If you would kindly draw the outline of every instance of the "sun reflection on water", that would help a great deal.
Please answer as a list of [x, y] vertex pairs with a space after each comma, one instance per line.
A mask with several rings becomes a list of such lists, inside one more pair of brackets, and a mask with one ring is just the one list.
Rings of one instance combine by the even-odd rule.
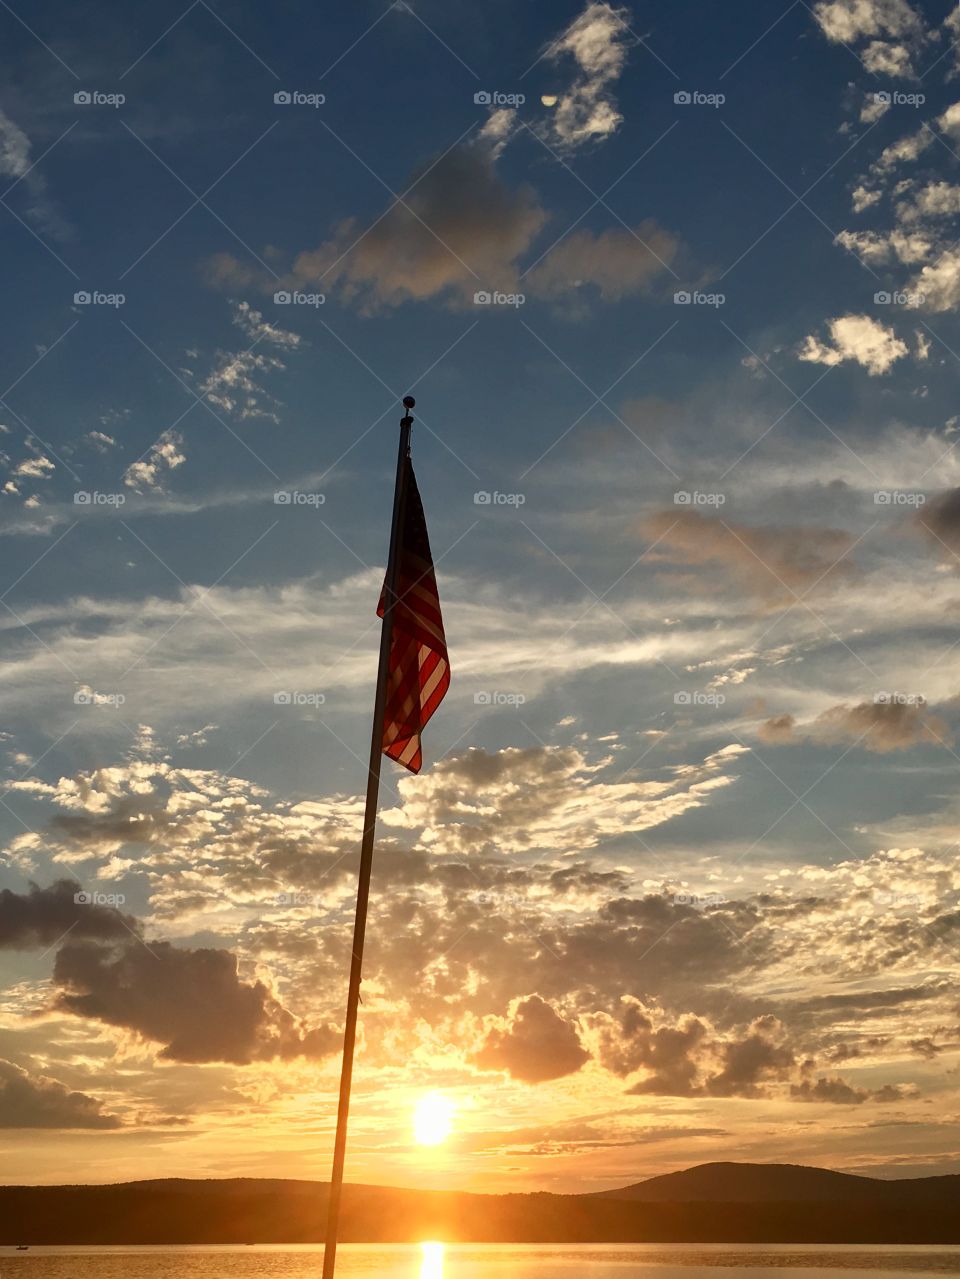
[[444, 1279], [444, 1263], [445, 1245], [440, 1242], [422, 1242], [421, 1247], [423, 1253], [419, 1279]]

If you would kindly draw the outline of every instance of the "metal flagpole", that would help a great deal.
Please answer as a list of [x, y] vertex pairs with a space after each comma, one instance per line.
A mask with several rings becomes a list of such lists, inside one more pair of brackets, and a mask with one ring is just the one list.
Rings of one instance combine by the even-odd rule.
[[399, 549], [405, 510], [411, 426], [414, 420], [409, 411], [416, 405], [413, 397], [408, 396], [402, 401], [407, 411], [400, 424], [400, 436], [381, 635], [357, 895], [355, 922], [346, 1014], [336, 1133], [328, 1205], [328, 1213], [322, 1279], [334, 1279], [340, 1205], [343, 1179], [356, 1031], [362, 974], [362, 962], [374, 845], [381, 766], [384, 723], [394, 604], [397, 595], [400, 561]]

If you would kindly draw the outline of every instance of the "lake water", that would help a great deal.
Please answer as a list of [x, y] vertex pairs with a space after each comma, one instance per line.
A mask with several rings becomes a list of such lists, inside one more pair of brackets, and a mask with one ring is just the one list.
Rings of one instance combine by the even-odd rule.
[[[808, 1245], [482, 1245], [427, 1243], [415, 1245], [341, 1245], [337, 1261], [337, 1279], [509, 1279], [625, 1279], [629, 1276], [659, 1279], [755, 1279], [757, 1268], [795, 1279], [888, 1279], [892, 1276], [960, 1275], [960, 1247], [910, 1245], [885, 1247]], [[0, 1246], [0, 1279], [319, 1279], [322, 1263], [322, 1245], [257, 1245], [242, 1247], [36, 1247], [23, 1252]]]

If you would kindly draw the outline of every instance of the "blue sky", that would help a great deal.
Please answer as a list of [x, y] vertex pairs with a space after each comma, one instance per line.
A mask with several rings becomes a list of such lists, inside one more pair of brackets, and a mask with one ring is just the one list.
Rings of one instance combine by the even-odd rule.
[[[7, 309], [2, 441], [4, 795], [0, 961], [10, 989], [0, 1017], [0, 1139], [14, 1180], [58, 1180], [72, 1151], [94, 1181], [151, 1173], [327, 1172], [355, 859], [400, 397], [417, 395], [414, 453], [443, 599], [454, 682], [426, 737], [423, 775], [386, 777], [350, 1175], [369, 1181], [594, 1189], [712, 1157], [778, 1157], [891, 1174], [955, 1167], [947, 1122], [956, 1098], [955, 627], [959, 538], [956, 400], [960, 114], [955, 10], [899, 0], [840, 0], [715, 11], [687, 4], [358, 4], [329, 11], [200, 1], [132, 15], [119, 5], [4, 7], [0, 166]], [[458, 1118], [448, 1146], [428, 1158], [412, 1144], [409, 1116], [424, 1089], [448, 1092]]]

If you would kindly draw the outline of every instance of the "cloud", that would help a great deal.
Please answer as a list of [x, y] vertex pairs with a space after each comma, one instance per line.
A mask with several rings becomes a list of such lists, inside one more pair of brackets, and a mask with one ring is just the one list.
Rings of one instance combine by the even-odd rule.
[[[666, 269], [679, 251], [679, 239], [649, 220], [634, 229], [618, 228], [597, 234], [584, 229], [562, 239], [526, 274], [521, 263], [549, 219], [536, 192], [528, 185], [509, 187], [496, 168], [503, 141], [486, 131], [473, 141], [455, 147], [412, 175], [404, 199], [393, 202], [372, 225], [362, 230], [354, 219], [344, 220], [320, 247], [300, 253], [280, 281], [281, 288], [335, 291], [342, 301], [366, 313], [434, 299], [453, 307], [472, 306], [477, 291], [519, 293], [555, 301], [593, 285], [607, 301], [648, 290], [657, 273]], [[228, 254], [219, 254], [205, 265], [208, 282], [221, 287], [255, 286], [273, 292], [278, 282]], [[241, 381], [251, 370], [243, 364], [220, 371], [224, 387], [214, 391], [231, 395], [227, 374]]]
[[902, 1089], [896, 1086], [886, 1085], [878, 1090], [871, 1090], [855, 1087], [844, 1081], [841, 1077], [820, 1077], [814, 1082], [806, 1080], [791, 1086], [790, 1092], [793, 1099], [805, 1102], [816, 1102], [847, 1105], [860, 1105], [867, 1101], [886, 1103], [903, 1100], [905, 1095]]
[[[682, 509], [645, 516], [634, 525], [636, 532], [656, 544], [648, 559], [722, 571], [734, 584], [752, 593], [777, 599], [810, 590], [820, 584], [831, 585], [836, 579], [850, 577], [856, 571], [844, 557], [856, 540], [844, 530], [798, 526], [748, 526]], [[708, 580], [701, 575], [691, 586], [697, 592], [719, 586], [714, 574]]]
[[44, 455], [38, 455], [21, 461], [13, 472], [14, 476], [27, 477], [39, 479], [47, 479], [56, 468], [54, 463]]
[[582, 1046], [574, 1023], [564, 1020], [551, 1005], [536, 994], [512, 1003], [508, 1017], [489, 1029], [484, 1043], [474, 1059], [481, 1068], [506, 1071], [514, 1078], [529, 1083], [538, 1083], [567, 1076], [579, 1070], [589, 1059], [589, 1054]]
[[711, 1096], [755, 1097], [765, 1095], [765, 1084], [785, 1079], [793, 1071], [796, 1056], [786, 1042], [786, 1029], [778, 1019], [768, 1014], [757, 1018], [742, 1032], [728, 1036], [721, 1035], [707, 1019], [686, 1013], [672, 1023], [662, 1009], [646, 1006], [634, 997], [624, 997], [617, 1017], [599, 1016], [596, 1021], [600, 1029], [599, 1056], [601, 1063], [622, 1078], [642, 1070], [647, 1073], [626, 1090], [630, 1095]]
[[182, 452], [183, 438], [178, 432], [168, 429], [152, 444], [144, 457], [130, 465], [124, 472], [123, 479], [124, 485], [138, 491], [160, 489], [167, 473], [183, 464], [187, 456]]
[[[436, 297], [466, 303], [478, 289], [517, 291], [517, 260], [529, 247], [547, 219], [535, 193], [528, 185], [511, 190], [496, 171], [494, 149], [481, 142], [457, 146], [412, 176], [413, 187], [402, 201], [394, 202], [372, 226], [362, 231], [353, 218], [343, 222], [320, 248], [300, 253], [282, 282], [284, 287], [338, 289], [343, 299], [365, 312]], [[213, 262], [208, 272], [214, 278], [234, 280], [238, 264], [226, 254]]]
[[931, 311], [938, 312], [953, 310], [960, 304], [960, 250], [951, 249], [944, 252], [935, 262], [924, 265], [912, 282], [910, 287], [924, 296], [924, 305]]
[[175, 947], [164, 941], [145, 942], [138, 938], [107, 946], [69, 940], [56, 955], [53, 980], [62, 988], [54, 1000], [55, 1009], [125, 1029], [162, 1046], [159, 1057], [184, 1062], [231, 1062], [237, 1064], [296, 1057], [321, 1058], [335, 1051], [340, 1038], [331, 1026], [308, 1030], [284, 1008], [263, 981], [242, 982], [235, 954], [221, 949]]
[[294, 350], [301, 345], [301, 337], [292, 331], [284, 330], [265, 320], [263, 314], [244, 301], [236, 306], [232, 322], [240, 328], [248, 338], [255, 342], [265, 341], [269, 344]]
[[80, 885], [70, 879], [60, 879], [44, 889], [32, 883], [24, 895], [9, 889], [0, 890], [0, 949], [27, 950], [52, 947], [68, 934], [75, 938], [110, 940], [129, 936], [129, 929], [135, 926], [135, 921], [114, 909], [92, 903], [78, 904], [74, 897], [80, 890]]
[[833, 43], [854, 44], [865, 39], [870, 40], [860, 55], [867, 70], [875, 74], [910, 76], [915, 75], [912, 54], [925, 37], [925, 28], [921, 19], [905, 0], [821, 0], [813, 9], [814, 17], [827, 39]]
[[780, 745], [806, 740], [827, 744], [856, 744], [864, 749], [879, 753], [908, 749], [919, 744], [937, 744], [949, 746], [952, 736], [948, 725], [941, 719], [928, 713], [922, 705], [889, 700], [864, 702], [856, 705], [841, 704], [831, 707], [807, 724], [798, 724], [792, 715], [784, 714], [768, 720], [758, 729], [761, 738], [771, 744]]
[[[260, 418], [279, 423], [278, 409], [281, 404], [259, 383], [263, 375], [286, 370], [287, 365], [279, 355], [255, 348], [263, 346], [286, 352], [297, 351], [302, 345], [301, 336], [265, 320], [263, 314], [245, 301], [233, 304], [231, 321], [250, 341], [250, 347], [240, 352], [217, 350], [213, 367], [199, 385], [199, 393], [223, 412], [242, 421]], [[225, 255], [207, 266], [208, 278], [229, 279], [230, 272], [225, 264], [233, 262], [232, 275], [246, 284], [254, 282], [255, 275]], [[259, 281], [268, 284], [271, 292], [276, 286], [275, 278]]]
[[603, 781], [593, 775], [598, 771], [577, 749], [556, 747], [510, 748], [491, 754], [479, 748], [439, 761], [428, 774], [399, 781], [403, 805], [383, 812], [380, 819], [388, 826], [421, 830], [422, 844], [439, 852], [459, 854], [487, 852], [513, 853], [545, 847], [555, 852], [578, 851], [595, 846], [602, 839], [659, 825], [684, 812], [704, 806], [713, 792], [736, 780], [726, 772], [744, 749], [730, 745], [695, 765], [678, 768], [665, 781]]
[[0, 177], [15, 179], [13, 186], [22, 182], [22, 190], [26, 192], [27, 202], [24, 212], [26, 218], [56, 240], [65, 240], [71, 237], [72, 231], [48, 196], [46, 179], [31, 162], [31, 144], [27, 134], [0, 108]]
[[943, 492], [924, 505], [915, 518], [917, 525], [925, 530], [935, 542], [952, 550], [960, 550], [960, 486]]
[[7, 889], [0, 892], [0, 947], [19, 950], [60, 947], [54, 961], [54, 1009], [128, 1030], [145, 1039], [162, 1044], [160, 1057], [187, 1062], [225, 1061], [243, 1064], [258, 1060], [322, 1057], [335, 1050], [340, 1038], [329, 1025], [309, 1030], [286, 1010], [264, 980], [242, 981], [236, 956], [228, 950], [179, 948], [164, 941], [145, 941], [139, 921], [114, 909], [83, 898], [79, 883], [62, 879], [44, 890], [32, 884], [25, 895]]
[[661, 1008], [645, 1005], [633, 996], [626, 996], [616, 1016], [600, 1013], [592, 1019], [598, 1034], [598, 1059], [603, 1066], [623, 1079], [643, 1070], [644, 1075], [625, 1090], [632, 1096], [727, 1097], [759, 1099], [783, 1096], [796, 1101], [815, 1101], [858, 1105], [869, 1100], [882, 1102], [900, 1098], [902, 1090], [890, 1085], [874, 1091], [855, 1088], [839, 1077], [818, 1079], [814, 1084], [808, 1077], [817, 1065], [812, 1057], [799, 1060], [785, 1023], [770, 1013], [759, 1015], [743, 1028], [722, 1033], [708, 1019], [685, 1013], [673, 1022]]
[[55, 1079], [42, 1075], [31, 1077], [26, 1070], [5, 1059], [0, 1059], [0, 1129], [113, 1129], [120, 1126], [119, 1118], [104, 1113], [100, 1102], [87, 1094], [71, 1090]]
[[613, 228], [596, 235], [587, 230], [580, 230], [564, 238], [527, 276], [525, 286], [530, 292], [548, 299], [560, 299], [585, 286], [595, 286], [605, 301], [616, 301], [625, 296], [648, 290], [653, 282], [675, 259], [680, 247], [678, 238], [652, 221], [646, 221], [633, 230]]
[[19, 178], [25, 175], [30, 166], [30, 143], [27, 135], [0, 109], [0, 176]]
[[543, 136], [561, 151], [569, 152], [591, 142], [611, 136], [619, 127], [623, 118], [612, 95], [612, 88], [622, 73], [628, 52], [628, 11], [602, 2], [588, 3], [582, 13], [549, 45], [546, 56], [553, 64], [562, 64], [568, 56], [574, 60], [576, 71], [572, 85], [559, 95], [559, 100], [542, 129]]
[[899, 37], [917, 34], [923, 27], [920, 18], [905, 0], [822, 0], [814, 6], [814, 16], [829, 41], [837, 42], [851, 42], [865, 37], [886, 36]]
[[871, 377], [886, 373], [894, 363], [908, 353], [907, 345], [897, 337], [892, 329], [866, 315], [849, 314], [827, 321], [831, 342], [825, 343], [810, 334], [799, 352], [800, 360], [832, 366], [851, 360], [863, 366]]
[[689, 1096], [699, 1091], [698, 1068], [694, 1055], [710, 1033], [709, 1028], [702, 1020], [692, 1015], [682, 1017], [673, 1025], [665, 1024], [657, 1025], [639, 1000], [627, 997], [624, 1001], [618, 1023], [608, 1023], [601, 1034], [600, 1060], [605, 1067], [622, 1078], [643, 1070], [649, 1072], [643, 1080], [633, 1085], [630, 1091], [639, 1094], [658, 1094]]

